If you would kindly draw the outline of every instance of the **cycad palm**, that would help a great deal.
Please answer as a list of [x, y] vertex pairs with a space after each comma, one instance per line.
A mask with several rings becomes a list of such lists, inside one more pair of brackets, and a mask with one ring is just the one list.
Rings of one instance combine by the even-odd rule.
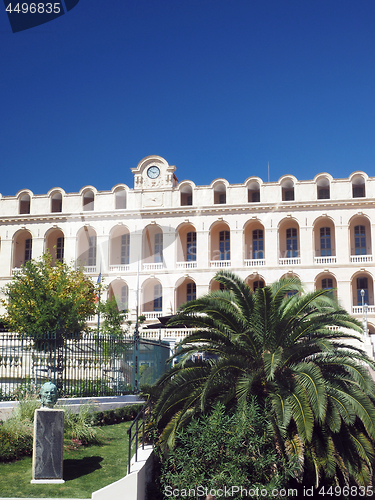
[[[278, 452], [298, 455], [302, 463], [313, 469], [316, 484], [321, 474], [346, 482], [350, 478], [361, 484], [368, 484], [371, 477], [371, 463], [374, 457], [375, 422], [374, 385], [368, 369], [374, 365], [364, 352], [350, 344], [357, 336], [343, 332], [350, 330], [361, 331], [359, 323], [338, 306], [330, 291], [324, 290], [305, 293], [297, 279], [284, 279], [253, 293], [242, 280], [232, 273], [220, 272], [214, 278], [225, 286], [225, 290], [212, 293], [184, 305], [173, 322], [193, 327], [197, 330], [183, 340], [178, 353], [183, 358], [158, 382], [162, 391], [155, 408], [155, 415], [159, 425], [163, 430], [161, 441], [173, 447], [175, 431], [196, 413], [208, 410], [214, 401], [220, 400], [229, 405], [256, 395], [268, 410]], [[213, 355], [210, 360], [192, 363], [188, 358], [200, 351]]]

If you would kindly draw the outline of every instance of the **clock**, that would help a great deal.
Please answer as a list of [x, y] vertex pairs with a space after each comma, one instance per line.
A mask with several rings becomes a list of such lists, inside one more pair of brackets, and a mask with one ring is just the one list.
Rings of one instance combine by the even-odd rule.
[[148, 168], [147, 173], [148, 177], [151, 179], [156, 179], [160, 174], [160, 169], [156, 166], [152, 166]]

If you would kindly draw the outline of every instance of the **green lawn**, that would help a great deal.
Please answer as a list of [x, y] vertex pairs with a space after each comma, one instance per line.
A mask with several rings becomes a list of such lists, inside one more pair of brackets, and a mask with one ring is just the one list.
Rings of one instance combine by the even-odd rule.
[[32, 473], [32, 457], [26, 457], [18, 461], [7, 463], [0, 463], [0, 497], [14, 497], [23, 498], [27, 497], [50, 498], [91, 498], [91, 493], [121, 478], [127, 473], [128, 441], [126, 432], [132, 422], [125, 422], [119, 424], [103, 427], [102, 440], [104, 444], [97, 446], [81, 447], [77, 450], [64, 451], [64, 475], [65, 483], [60, 485], [38, 484], [30, 484]]

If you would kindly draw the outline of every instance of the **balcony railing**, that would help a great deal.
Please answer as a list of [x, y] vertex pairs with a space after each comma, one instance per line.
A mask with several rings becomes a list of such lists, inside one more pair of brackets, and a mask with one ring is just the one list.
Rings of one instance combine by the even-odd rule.
[[[363, 314], [362, 306], [352, 306], [352, 313], [355, 314]], [[373, 305], [368, 305], [367, 308], [367, 312], [370, 313], [374, 313], [375, 311], [375, 306]]]
[[141, 330], [140, 335], [142, 338], [151, 339], [159, 339], [160, 333], [162, 339], [168, 339], [173, 338], [181, 340], [191, 333], [197, 332], [195, 329], [182, 329], [164, 328], [160, 330], [158, 329], [147, 329]]
[[126, 272], [130, 270], [130, 266], [128, 265], [110, 265], [110, 272]]
[[317, 256], [319, 257], [315, 257], [314, 260], [315, 264], [335, 264], [336, 262], [336, 256]]
[[92, 274], [97, 272], [97, 267], [95, 266], [83, 266], [83, 271], [86, 273]]
[[300, 257], [293, 257], [291, 258], [279, 258], [279, 264], [284, 266], [289, 265], [297, 265], [301, 264], [301, 260]]
[[179, 269], [190, 269], [197, 268], [197, 262], [195, 261], [186, 261], [184, 262], [177, 262], [176, 264], [176, 268]]
[[245, 267], [256, 267], [265, 266], [266, 264], [266, 263], [265, 259], [245, 259]]
[[373, 260], [373, 259], [372, 255], [351, 255], [350, 258], [351, 263], [361, 263], [372, 262]]
[[148, 271], [156, 270], [160, 270], [164, 269], [164, 266], [162, 262], [158, 263], [144, 263], [143, 266], [143, 270]]
[[215, 261], [210, 261], [210, 267], [218, 268], [231, 267], [231, 261], [229, 260], [213, 260]]
[[143, 312], [140, 314], [146, 317], [146, 320], [154, 319], [158, 319], [159, 317], [163, 316], [163, 315], [162, 311], [153, 311], [149, 312]]

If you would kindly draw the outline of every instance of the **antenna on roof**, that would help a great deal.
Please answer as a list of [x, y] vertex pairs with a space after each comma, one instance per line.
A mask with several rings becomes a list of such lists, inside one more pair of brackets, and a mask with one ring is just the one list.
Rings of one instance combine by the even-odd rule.
[[270, 182], [270, 175], [269, 162], [268, 163], [268, 182]]

